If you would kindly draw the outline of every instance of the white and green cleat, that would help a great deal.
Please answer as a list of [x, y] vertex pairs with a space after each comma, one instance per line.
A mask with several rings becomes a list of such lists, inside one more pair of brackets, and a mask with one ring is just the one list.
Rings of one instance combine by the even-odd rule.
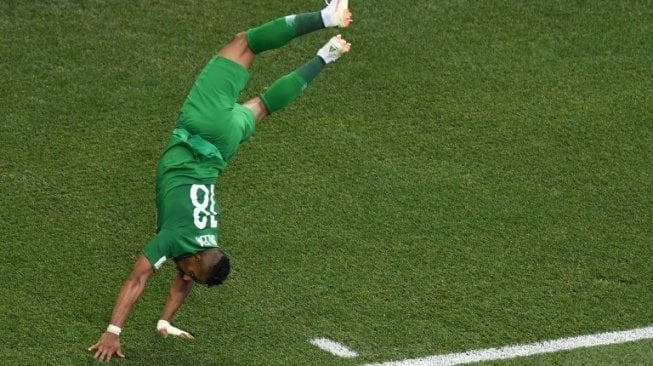
[[336, 60], [345, 53], [350, 51], [352, 45], [349, 43], [339, 34], [331, 38], [323, 47], [318, 50], [317, 55], [323, 59], [326, 64], [330, 63]]
[[328, 2], [326, 7], [321, 11], [322, 19], [325, 27], [337, 27], [344, 28], [349, 27], [352, 21], [352, 14], [348, 7], [348, 0], [333, 0]]

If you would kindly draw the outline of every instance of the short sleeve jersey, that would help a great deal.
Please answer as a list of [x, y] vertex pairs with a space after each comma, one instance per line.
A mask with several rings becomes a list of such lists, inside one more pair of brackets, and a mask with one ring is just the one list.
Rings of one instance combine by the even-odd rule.
[[236, 102], [237, 97], [247, 83], [250, 73], [237, 63], [221, 57], [213, 57], [194, 84], [180, 112], [177, 125], [159, 161], [156, 178], [157, 233], [146, 245], [143, 252], [155, 270], [167, 260], [187, 254], [192, 254], [218, 245], [219, 206], [215, 197], [215, 183], [240, 144], [248, 140], [254, 131], [255, 119], [252, 111]]
[[219, 209], [215, 200], [215, 184], [199, 184], [181, 185], [168, 190], [161, 204], [159, 204], [157, 220], [158, 230], [155, 236], [148, 242], [143, 251], [153, 268], [157, 269], [170, 258], [176, 258], [186, 254], [193, 254], [206, 249], [218, 246], [217, 240], [219, 215]]
[[215, 147], [198, 136], [192, 136], [182, 129], [175, 130], [159, 162], [156, 185], [157, 221], [157, 233], [146, 245], [143, 252], [155, 270], [168, 260], [187, 254], [193, 254], [211, 247], [217, 247], [219, 212], [219, 206], [215, 197], [215, 184], [217, 177], [227, 165]]

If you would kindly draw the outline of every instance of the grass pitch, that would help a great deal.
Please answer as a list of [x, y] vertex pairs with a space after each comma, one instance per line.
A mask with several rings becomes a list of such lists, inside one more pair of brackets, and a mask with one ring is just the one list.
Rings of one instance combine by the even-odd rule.
[[[220, 240], [235, 266], [228, 283], [215, 291], [197, 287], [178, 314], [175, 322], [195, 335], [197, 340], [159, 339], [154, 330], [174, 270], [169, 263], [153, 279], [125, 325], [122, 340], [127, 365], [357, 365], [652, 325], [653, 211], [653, 9], [648, 1], [414, 1], [351, 2], [355, 24], [341, 33], [354, 45], [351, 53], [327, 68], [292, 106], [266, 120], [236, 156], [218, 184], [222, 214]], [[107, 323], [117, 291], [154, 227], [154, 168], [187, 91], [208, 58], [236, 32], [283, 15], [320, 8], [322, 2], [269, 0], [253, 2], [63, 1], [4, 1], [0, 3], [0, 153], [0, 230], [3, 254], [0, 267], [0, 365], [75, 365], [95, 363], [86, 348], [95, 342]], [[651, 341], [491, 363], [495, 365], [647, 365], [653, 361]], [[336, 30], [324, 30], [258, 57], [244, 98], [252, 97], [276, 79], [305, 62]], [[343, 343], [360, 353], [358, 358], [342, 360], [307, 343], [314, 337], [327, 337]]]

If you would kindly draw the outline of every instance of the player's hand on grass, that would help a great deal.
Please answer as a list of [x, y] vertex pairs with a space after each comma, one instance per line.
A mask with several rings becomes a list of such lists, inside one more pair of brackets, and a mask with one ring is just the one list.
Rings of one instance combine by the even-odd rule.
[[103, 361], [110, 361], [113, 356], [116, 355], [119, 357], [124, 358], [125, 357], [121, 350], [120, 339], [118, 335], [108, 332], [104, 332], [100, 338], [97, 343], [89, 347], [87, 351], [96, 351], [94, 357], [96, 360]]
[[167, 337], [169, 335], [177, 336], [177, 337], [189, 339], [194, 339], [194, 337], [189, 333], [173, 326], [169, 322], [165, 320], [159, 320], [157, 324], [157, 330], [163, 337]]

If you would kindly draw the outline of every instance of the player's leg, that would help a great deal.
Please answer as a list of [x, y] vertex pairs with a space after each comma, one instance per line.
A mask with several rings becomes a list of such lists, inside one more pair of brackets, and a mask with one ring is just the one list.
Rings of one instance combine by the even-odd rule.
[[236, 62], [245, 68], [249, 69], [256, 55], [267, 50], [278, 48], [286, 44], [296, 37], [321, 29], [329, 27], [348, 27], [351, 22], [351, 13], [348, 8], [348, 0], [334, 0], [320, 11], [297, 14], [281, 17], [237, 34], [232, 41], [220, 50], [218, 55]]
[[254, 28], [248, 30], [246, 33], [248, 44], [252, 51], [257, 54], [270, 49], [278, 48], [286, 44], [296, 37], [321, 29], [329, 27], [348, 27], [351, 21], [351, 13], [348, 8], [348, 0], [334, 0], [320, 11], [290, 15], [278, 18]]
[[[236, 98], [244, 88], [249, 77], [249, 69], [257, 53], [284, 45], [295, 37], [326, 27], [348, 27], [351, 21], [347, 0], [334, 0], [319, 12], [298, 14], [280, 18], [238, 34], [218, 52], [218, 56], [209, 62], [196, 81], [184, 104], [177, 124], [193, 135], [200, 135], [219, 148], [227, 161], [239, 144], [251, 134], [253, 124], [245, 123], [239, 129], [231, 126], [241, 119], [259, 121], [266, 115], [284, 107], [289, 103], [324, 66], [315, 61], [309, 66], [296, 70], [304, 79], [292, 74], [273, 85], [265, 95], [247, 103], [243, 106], [236, 105]], [[345, 53], [340, 46], [337, 52]]]
[[264, 117], [285, 107], [298, 97], [307, 86], [322, 70], [327, 64], [335, 61], [342, 55], [350, 50], [351, 45], [339, 35], [331, 38], [317, 53], [315, 57], [297, 69], [282, 77], [277, 80], [263, 93], [258, 97], [253, 98], [243, 105], [252, 111], [256, 122], [260, 122]]
[[244, 32], [240, 32], [234, 36], [233, 40], [218, 51], [218, 55], [235, 62], [247, 70], [250, 68], [255, 57], [255, 53], [250, 48], [247, 42], [246, 33]]
[[255, 97], [242, 104], [253, 113], [255, 122], [258, 123], [264, 119], [269, 113], [266, 108], [265, 105], [260, 97]]

